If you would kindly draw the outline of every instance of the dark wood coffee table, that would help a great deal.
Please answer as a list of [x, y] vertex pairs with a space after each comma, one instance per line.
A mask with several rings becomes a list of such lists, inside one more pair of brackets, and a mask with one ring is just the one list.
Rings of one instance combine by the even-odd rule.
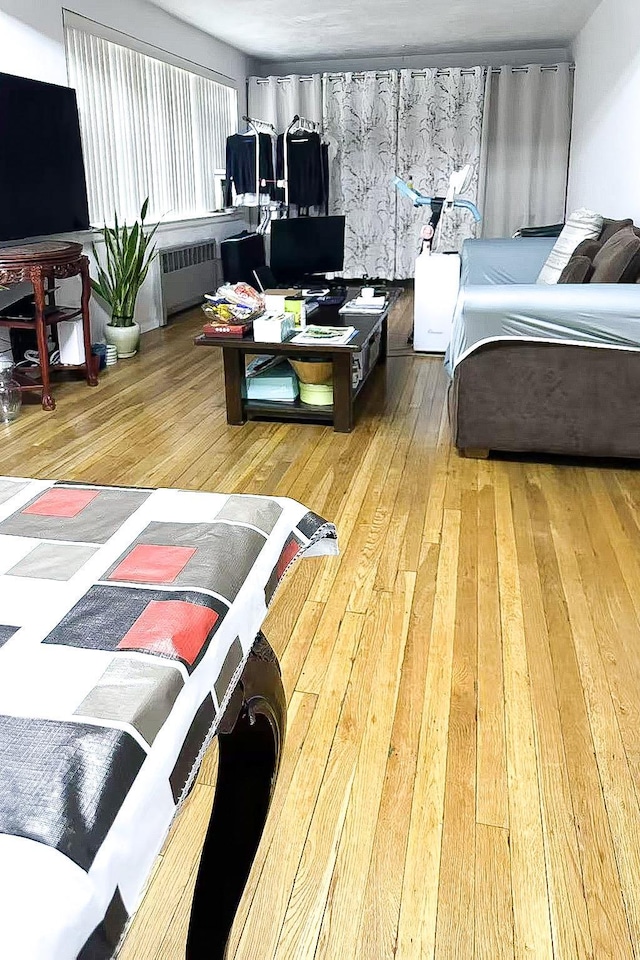
[[[385, 361], [387, 352], [387, 319], [391, 303], [388, 303], [383, 312], [375, 316], [361, 314], [337, 315], [330, 320], [331, 325], [354, 326], [358, 333], [344, 345], [296, 344], [289, 341], [281, 343], [256, 342], [252, 336], [241, 338], [207, 337], [203, 334], [195, 338], [195, 346], [222, 348], [225, 382], [227, 422], [233, 425], [243, 424], [247, 419], [292, 420], [332, 423], [336, 432], [348, 433], [353, 429], [355, 401], [369, 379], [376, 365]], [[332, 406], [315, 406], [303, 403], [299, 398], [290, 402], [281, 402], [247, 399], [245, 361], [246, 355], [279, 355], [293, 358], [320, 357], [331, 362], [333, 366], [333, 389], [334, 401]], [[354, 356], [380, 337], [378, 356], [365, 368], [363, 377], [354, 389], [352, 380], [353, 362]]]

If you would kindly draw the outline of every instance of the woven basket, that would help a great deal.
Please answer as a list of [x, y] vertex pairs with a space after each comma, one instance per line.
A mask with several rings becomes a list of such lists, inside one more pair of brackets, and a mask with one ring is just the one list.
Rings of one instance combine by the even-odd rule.
[[301, 382], [311, 384], [323, 384], [330, 383], [332, 379], [332, 363], [322, 360], [296, 360], [289, 357], [289, 362]]

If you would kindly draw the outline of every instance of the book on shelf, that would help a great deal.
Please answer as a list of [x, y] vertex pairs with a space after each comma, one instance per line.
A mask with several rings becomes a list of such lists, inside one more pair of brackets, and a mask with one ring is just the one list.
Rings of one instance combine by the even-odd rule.
[[307, 325], [305, 329], [292, 338], [291, 343], [306, 345], [310, 344], [327, 345], [339, 345], [347, 343], [357, 332], [356, 328], [351, 326], [347, 327], [336, 327], [320, 325]]
[[288, 361], [281, 356], [274, 357], [269, 356], [256, 358], [247, 366], [246, 377], [247, 400], [264, 400], [276, 402], [293, 402], [299, 395], [298, 380]]

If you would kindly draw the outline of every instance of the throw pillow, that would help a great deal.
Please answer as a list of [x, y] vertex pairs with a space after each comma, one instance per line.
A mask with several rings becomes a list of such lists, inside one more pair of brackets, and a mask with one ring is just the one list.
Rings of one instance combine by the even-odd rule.
[[605, 243], [613, 237], [616, 233], [622, 229], [633, 226], [633, 219], [613, 220], [605, 218], [603, 229], [600, 235], [599, 240], [603, 243]]
[[628, 227], [615, 233], [596, 256], [594, 260], [594, 270], [590, 283], [636, 283], [640, 275], [640, 239], [635, 234], [632, 228]]
[[591, 262], [602, 248], [604, 244], [598, 240], [583, 240], [576, 248], [573, 253], [571, 259], [581, 256], [588, 257]]
[[563, 270], [580, 242], [587, 239], [597, 239], [600, 235], [603, 225], [603, 217], [595, 212], [584, 209], [580, 209], [571, 214], [566, 223], [538, 277], [537, 283], [556, 284]]
[[590, 258], [586, 256], [573, 256], [562, 272], [558, 281], [559, 284], [580, 283], [588, 283], [594, 271], [594, 267]]

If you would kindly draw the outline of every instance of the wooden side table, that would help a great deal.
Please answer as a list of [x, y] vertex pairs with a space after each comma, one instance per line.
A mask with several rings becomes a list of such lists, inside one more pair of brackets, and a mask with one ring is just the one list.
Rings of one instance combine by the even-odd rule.
[[[23, 391], [41, 391], [43, 409], [50, 411], [56, 409], [50, 386], [52, 370], [75, 371], [82, 373], [91, 387], [97, 385], [97, 358], [92, 358], [89, 310], [90, 286], [88, 258], [82, 254], [82, 244], [57, 241], [45, 241], [24, 245], [0, 248], [0, 286], [10, 286], [17, 283], [31, 282], [34, 293], [34, 312], [32, 317], [17, 315], [0, 315], [0, 327], [31, 330], [35, 332], [38, 346], [40, 379], [35, 381], [28, 370], [16, 370], [16, 377]], [[74, 320], [82, 317], [85, 363], [77, 365], [50, 364], [47, 346], [47, 328], [60, 322]], [[79, 308], [57, 307], [55, 303], [55, 281], [72, 277], [81, 275], [82, 285], [81, 304]]]

